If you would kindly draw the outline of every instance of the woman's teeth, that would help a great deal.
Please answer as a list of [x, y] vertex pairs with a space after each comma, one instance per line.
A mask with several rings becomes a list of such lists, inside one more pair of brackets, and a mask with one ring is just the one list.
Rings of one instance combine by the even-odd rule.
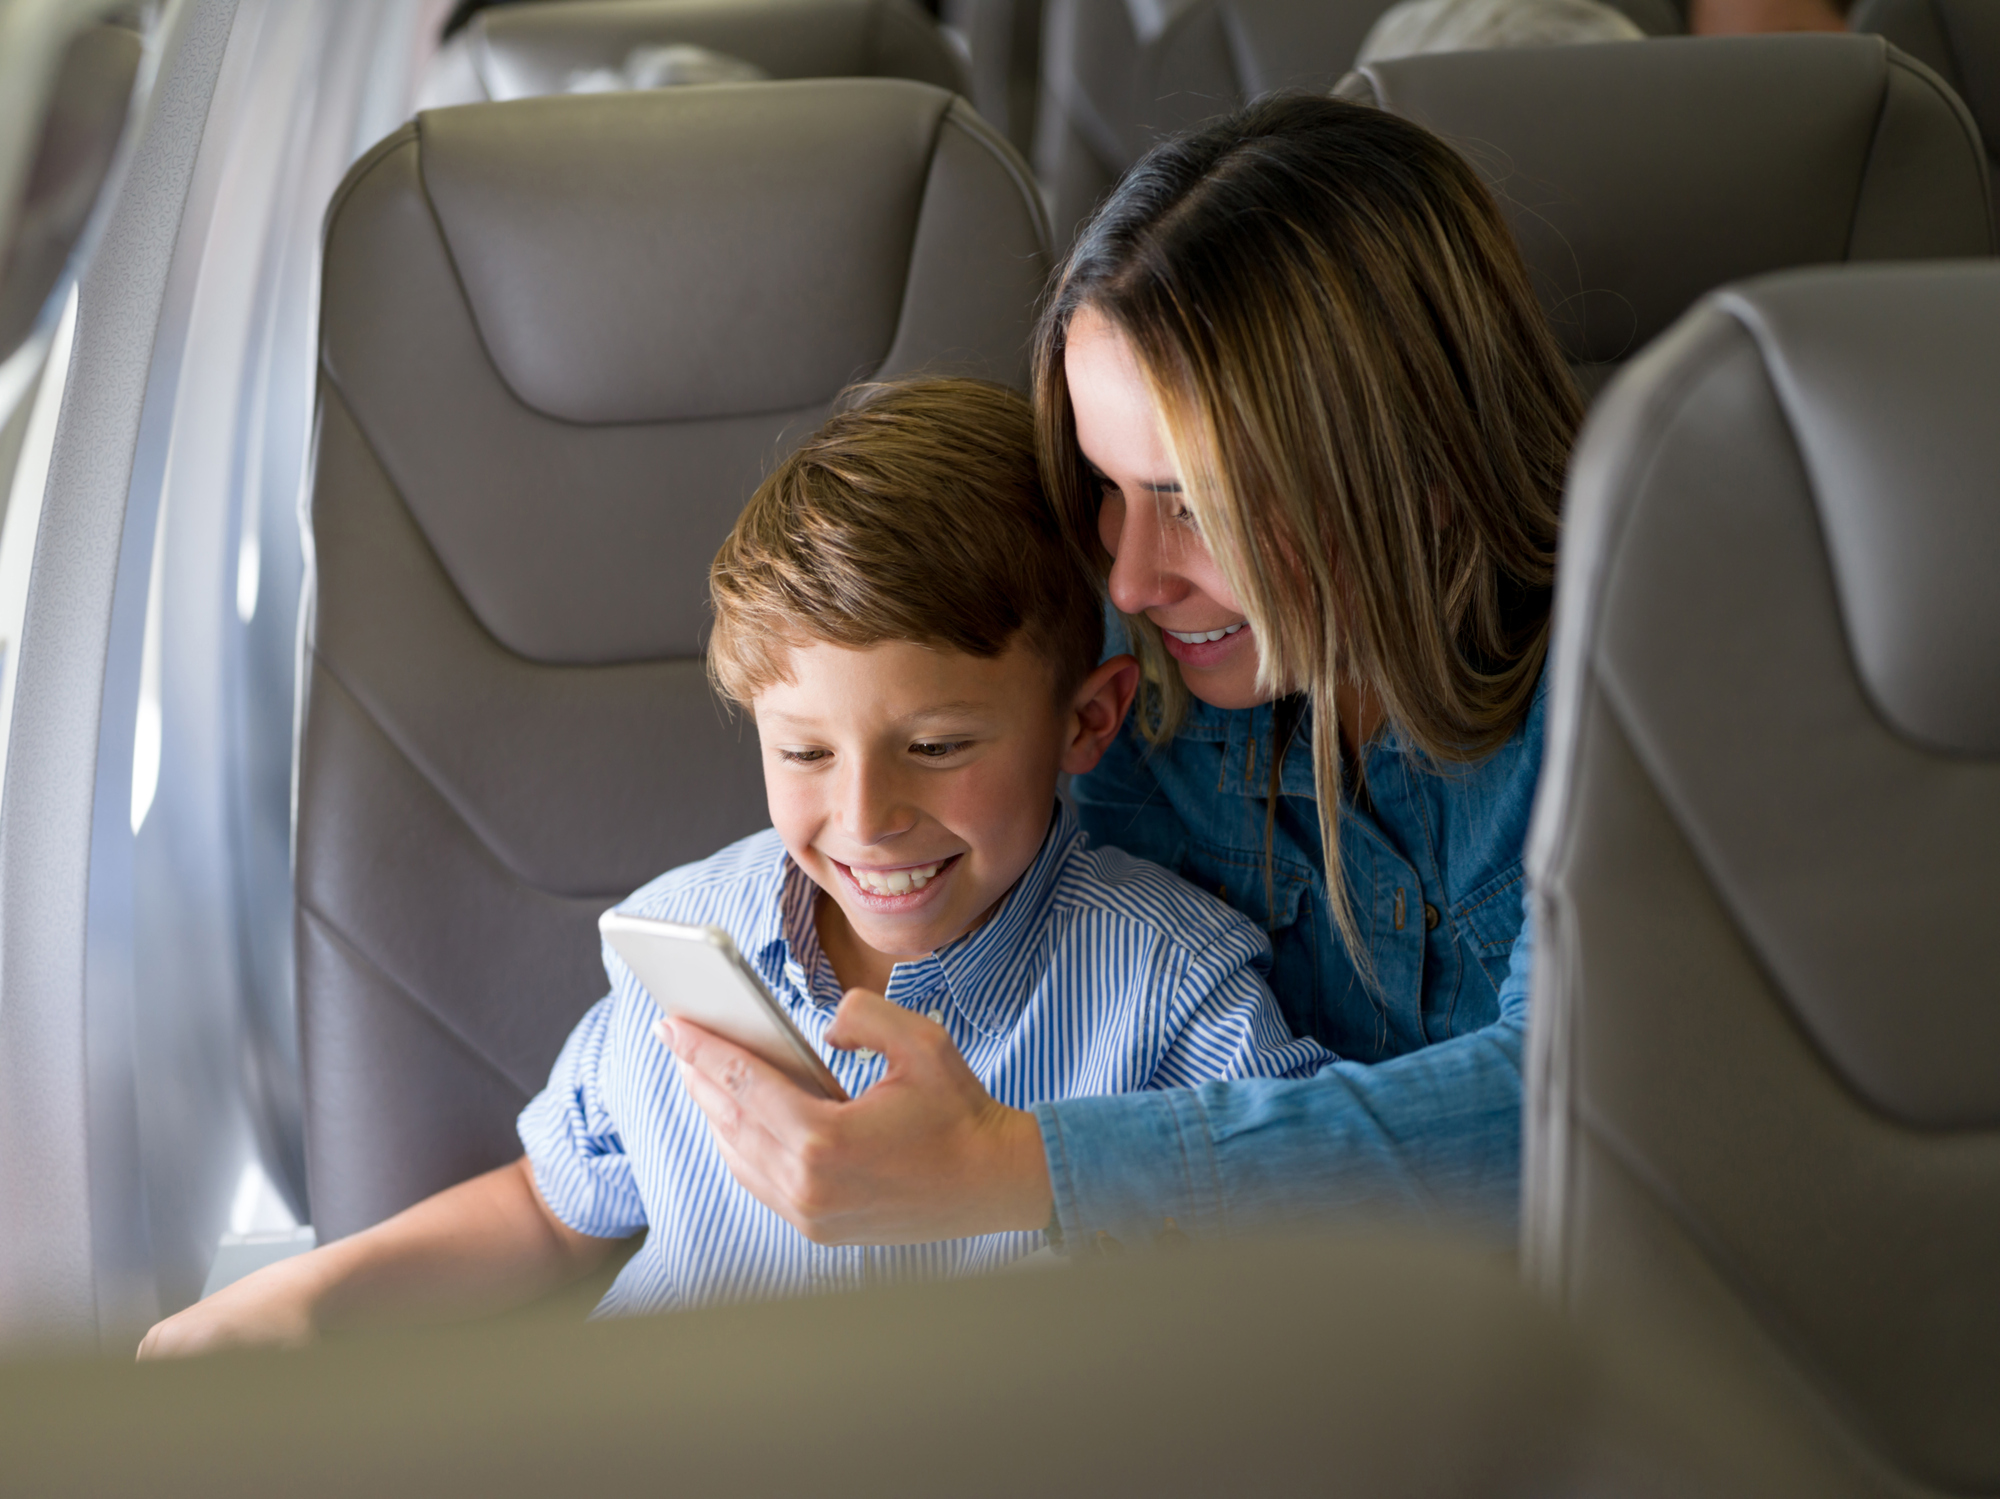
[[1234, 634], [1244, 628], [1243, 622], [1224, 628], [1202, 632], [1185, 632], [1169, 630], [1165, 632], [1184, 643], [1202, 643], [1215, 641]]
[[928, 865], [883, 872], [870, 871], [854, 866], [849, 866], [857, 884], [870, 893], [881, 895], [898, 895], [921, 889], [939, 872], [945, 861], [940, 861]]

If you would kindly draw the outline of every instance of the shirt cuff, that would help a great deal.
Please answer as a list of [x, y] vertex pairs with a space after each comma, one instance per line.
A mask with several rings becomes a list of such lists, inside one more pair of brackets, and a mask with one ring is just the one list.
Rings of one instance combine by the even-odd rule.
[[1206, 1112], [1196, 1091], [1179, 1089], [1044, 1102], [1034, 1105], [1045, 1148], [1063, 1252], [1075, 1256], [1184, 1246], [1191, 1239], [1220, 1237], [1224, 1229], [1222, 1198]]

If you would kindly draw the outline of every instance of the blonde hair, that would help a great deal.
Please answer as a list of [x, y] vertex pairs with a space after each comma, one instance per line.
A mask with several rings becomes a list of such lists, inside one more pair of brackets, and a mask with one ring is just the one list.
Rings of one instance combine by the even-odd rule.
[[[1042, 318], [1036, 344], [1037, 419], [1046, 487], [1078, 551], [1109, 568], [1096, 526], [1101, 497], [1078, 447], [1063, 362], [1067, 328], [1079, 307], [1093, 307], [1129, 339], [1161, 415], [1192, 513], [1257, 638], [1261, 690], [1305, 694], [1313, 709], [1311, 750], [1330, 909], [1359, 972], [1369, 967], [1341, 874], [1339, 685], [1372, 688], [1394, 728], [1438, 767], [1479, 760], [1509, 738], [1530, 709], [1547, 647], [1561, 487], [1582, 404], [1498, 206], [1463, 158], [1424, 129], [1385, 112], [1322, 97], [1276, 96], [1155, 149], [1131, 171], [1080, 234]], [[1138, 724], [1155, 744], [1170, 739], [1186, 709], [1187, 690], [1150, 621], [1127, 617], [1145, 669]]]
[[707, 656], [709, 676], [723, 697], [742, 705], [788, 674], [791, 648], [810, 640], [861, 649], [895, 639], [991, 658], [1022, 641], [1049, 661], [1058, 698], [1066, 697], [1096, 664], [1102, 644], [1102, 606], [1095, 577], [1068, 546], [1039, 485], [1031, 408], [1019, 394], [1002, 386], [964, 379], [917, 379], [858, 387], [844, 398], [844, 406], [782, 462], [752, 497], [710, 568], [713, 621]]

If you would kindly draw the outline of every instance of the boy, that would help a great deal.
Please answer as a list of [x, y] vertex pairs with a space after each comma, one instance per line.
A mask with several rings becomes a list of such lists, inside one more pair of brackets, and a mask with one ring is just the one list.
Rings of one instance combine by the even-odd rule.
[[[756, 493], [712, 567], [711, 675], [757, 721], [773, 828], [652, 882], [619, 907], [631, 914], [723, 926], [852, 1096], [881, 1076], [879, 1057], [829, 1048], [827, 1037], [844, 990], [869, 988], [943, 1026], [974, 1074], [1004, 1104], [1245, 1076], [1309, 1075], [1329, 1059], [1315, 1044], [1290, 1038], [1258, 974], [1269, 946], [1250, 922], [1173, 876], [1114, 851], [1090, 851], [1055, 795], [1059, 774], [1088, 771], [1116, 734], [1136, 688], [1138, 665], [1127, 655], [1099, 663], [1103, 620], [1095, 586], [1064, 545], [1039, 491], [1029, 408], [1012, 392], [971, 382], [934, 380], [879, 387], [825, 424]], [[618, 1240], [649, 1230], [598, 1309], [613, 1314], [998, 1267], [1035, 1250], [1041, 1235], [1017, 1232], [919, 1245], [823, 1246], [809, 1241], [735, 1182], [657, 1029], [657, 1008], [608, 946], [612, 991], [580, 1021], [519, 1125], [526, 1155], [353, 1237], [266, 1269], [154, 1328], [142, 1357], [244, 1342], [302, 1342], [327, 1327], [365, 1319], [465, 1314], [527, 1299], [602, 1264]]]

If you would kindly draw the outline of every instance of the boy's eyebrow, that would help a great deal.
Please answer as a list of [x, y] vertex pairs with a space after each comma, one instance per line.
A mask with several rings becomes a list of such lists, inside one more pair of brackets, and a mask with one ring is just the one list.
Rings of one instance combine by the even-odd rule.
[[[955, 700], [924, 706], [900, 717], [896, 722], [905, 725], [912, 725], [928, 720], [963, 714], [981, 714], [992, 711], [993, 704], [970, 700]], [[818, 725], [819, 718], [769, 710], [766, 715], [771, 722], [810, 727]]]
[[[1178, 494], [1183, 492], [1183, 485], [1177, 480], [1141, 482], [1137, 487], [1150, 493], [1163, 494]], [[1115, 482], [1092, 462], [1085, 457], [1084, 463], [1091, 475], [1099, 482], [1109, 484]]]

